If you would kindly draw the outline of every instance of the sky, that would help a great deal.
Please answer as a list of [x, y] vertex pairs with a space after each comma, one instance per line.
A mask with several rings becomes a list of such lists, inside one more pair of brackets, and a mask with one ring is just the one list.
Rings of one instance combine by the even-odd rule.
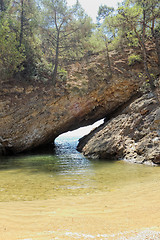
[[[94, 22], [96, 22], [96, 18], [98, 10], [100, 5], [107, 5], [108, 7], [112, 7], [117, 8], [118, 4], [118, 2], [122, 2], [122, 0], [79, 0], [80, 3], [83, 8], [88, 15], [92, 18]], [[76, 0], [67, 0], [69, 6], [71, 6], [76, 3]]]
[[62, 137], [71, 137], [69, 136], [76, 137], [81, 137], [87, 134], [89, 134], [90, 131], [95, 128], [102, 124], [104, 121], [104, 119], [100, 120], [91, 125], [84, 127], [82, 127], [76, 130], [72, 131], [70, 131], [59, 136]]

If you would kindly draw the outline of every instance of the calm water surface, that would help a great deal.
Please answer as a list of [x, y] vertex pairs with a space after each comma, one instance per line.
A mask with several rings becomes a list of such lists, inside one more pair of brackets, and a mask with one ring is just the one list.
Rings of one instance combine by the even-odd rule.
[[73, 195], [88, 194], [96, 192], [102, 192], [113, 191], [118, 188], [120, 189], [124, 186], [130, 184], [131, 186], [137, 182], [142, 184], [148, 181], [160, 181], [160, 168], [142, 165], [133, 164], [129, 164], [122, 161], [116, 161], [114, 162], [108, 161], [90, 160], [86, 158], [80, 153], [76, 151], [77, 139], [76, 137], [71, 137], [65, 138], [61, 137], [56, 140], [56, 149], [53, 154], [33, 155], [22, 155], [1, 159], [0, 164], [0, 201], [34, 200], [43, 199], [52, 199], [60, 195]]

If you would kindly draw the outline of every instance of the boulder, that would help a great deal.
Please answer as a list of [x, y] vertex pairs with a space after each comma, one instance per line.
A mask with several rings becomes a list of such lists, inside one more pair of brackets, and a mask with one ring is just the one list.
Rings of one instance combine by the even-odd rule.
[[108, 121], [102, 126], [101, 125], [100, 130], [97, 129], [95, 133], [92, 133], [92, 137], [86, 136], [89, 140], [84, 143], [85, 137], [80, 141], [78, 149], [82, 151], [85, 156], [92, 157], [107, 159], [124, 159], [124, 160], [136, 163], [160, 163], [160, 141], [159, 130], [160, 108], [158, 103], [155, 98], [147, 94], [135, 100], [126, 107], [116, 116]]

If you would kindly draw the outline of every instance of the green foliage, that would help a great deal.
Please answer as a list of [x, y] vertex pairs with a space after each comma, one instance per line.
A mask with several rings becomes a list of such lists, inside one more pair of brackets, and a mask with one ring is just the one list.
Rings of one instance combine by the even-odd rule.
[[109, 62], [109, 51], [116, 49], [121, 50], [128, 47], [141, 51], [140, 55], [132, 54], [128, 59], [128, 64], [133, 65], [137, 62], [143, 61], [147, 64], [148, 60], [144, 58], [145, 43], [149, 40], [153, 40], [155, 44], [158, 55], [159, 66], [160, 64], [160, 49], [158, 39], [160, 35], [160, 5], [159, 0], [125, 0], [120, 4], [117, 11], [105, 5], [100, 5], [97, 17], [97, 25], [93, 24], [91, 19], [85, 13], [78, 0], [75, 5], [69, 7], [66, 0], [42, 0], [38, 2], [34, 0], [1, 0], [0, 7], [0, 69], [1, 75], [8, 77], [18, 74], [24, 79], [29, 78], [33, 80], [41, 79], [45, 81], [52, 79], [55, 72], [58, 81], [65, 82], [67, 77], [67, 73], [64, 69], [66, 65], [73, 61], [78, 60], [90, 53], [95, 53], [104, 51], [108, 58], [107, 62]]
[[66, 70], [62, 68], [58, 68], [58, 75], [59, 79], [63, 82], [66, 82], [67, 78], [67, 71]]
[[142, 59], [140, 55], [133, 54], [128, 57], [128, 62], [130, 66], [135, 64], [138, 63], [142, 62]]
[[142, 40], [143, 42], [145, 37], [145, 41], [148, 39], [150, 39], [152, 34], [150, 33], [157, 27], [160, 20], [160, 4], [158, 0], [126, 0], [128, 1], [124, 1], [122, 5], [118, 8], [118, 14], [116, 15], [117, 19], [117, 24], [118, 32], [121, 31], [125, 32], [124, 36], [127, 40], [129, 46], [137, 46], [138, 44], [142, 46]]
[[122, 43], [123, 39], [121, 35], [119, 35], [115, 37], [111, 42], [109, 46], [109, 49], [110, 51], [115, 50], [121, 49], [121, 44], [123, 44], [123, 41]]
[[[41, 42], [36, 35], [31, 36], [33, 37], [28, 37], [28, 38], [23, 40], [23, 44], [24, 48], [25, 59], [23, 62], [23, 71], [21, 71], [21, 76], [23, 76], [25, 78], [33, 78], [34, 80], [34, 76], [36, 76], [40, 74], [38, 73], [42, 71], [41, 67], [44, 66], [45, 64], [43, 60], [43, 55], [41, 47]], [[37, 68], [39, 68], [40, 66], [40, 69]]]
[[105, 42], [102, 36], [102, 34], [100, 30], [98, 29], [96, 30], [95, 30], [88, 40], [88, 48], [87, 46], [88, 51], [95, 53], [98, 52], [103, 51], [105, 48]]
[[105, 5], [101, 5], [99, 8], [98, 13], [97, 20], [100, 24], [101, 20], [103, 20], [113, 12], [114, 12], [114, 8], [113, 7], [109, 7]]
[[18, 46], [19, 42], [18, 44], [16, 37], [16, 34], [11, 30], [7, 21], [6, 19], [0, 26], [0, 70], [3, 77], [9, 77], [13, 75], [13, 73], [24, 70], [23, 69], [22, 63], [25, 59], [24, 50], [24, 46], [22, 45], [19, 49]]
[[133, 47], [138, 47], [138, 40], [134, 32], [135, 31], [130, 31], [126, 33], [126, 38], [128, 41], [128, 46]]
[[[81, 58], [85, 53], [85, 47], [91, 31], [92, 25], [90, 19], [85, 14], [78, 1], [72, 8], [67, 6], [66, 0], [43, 0], [43, 14], [42, 27], [43, 25], [42, 31], [44, 32], [44, 36], [42, 36], [42, 41], [45, 45], [45, 52], [46, 60], [53, 64], [53, 84], [55, 84], [57, 80], [58, 68], [63, 62], [68, 62], [71, 60], [75, 60]], [[48, 51], [49, 48], [52, 51]]]

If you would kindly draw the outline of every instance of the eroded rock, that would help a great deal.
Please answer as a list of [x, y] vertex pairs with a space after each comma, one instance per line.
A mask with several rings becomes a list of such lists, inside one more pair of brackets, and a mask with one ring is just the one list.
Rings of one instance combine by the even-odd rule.
[[116, 77], [111, 80], [113, 81], [108, 83], [104, 82], [95, 86], [94, 89], [82, 92], [77, 92], [73, 91], [67, 92], [63, 92], [61, 88], [54, 90], [52, 86], [47, 86], [43, 84], [40, 85], [36, 84], [33, 86], [27, 85], [22, 88], [20, 83], [16, 86], [10, 83], [4, 83], [0, 91], [0, 105], [1, 109], [0, 124], [0, 143], [4, 149], [8, 150], [14, 153], [20, 152], [53, 142], [56, 137], [65, 132], [93, 123], [97, 120], [101, 119], [121, 105], [129, 99], [137, 92], [138, 87], [138, 83], [135, 83], [135, 79], [119, 78]]
[[[156, 164], [160, 163], [160, 140], [159, 131], [160, 109], [159, 105], [156, 100], [148, 95], [146, 95], [140, 98], [139, 98], [133, 102], [128, 106], [117, 116], [104, 124], [103, 128], [95, 133], [91, 139], [85, 144], [82, 143], [85, 139], [84, 137], [82, 142], [81, 141], [78, 149], [82, 151], [84, 155], [91, 157], [95, 156], [99, 158], [107, 158], [109, 155], [109, 158], [122, 159], [133, 162], [138, 163], [147, 163], [151, 162]], [[83, 144], [81, 148], [80, 145]]]

